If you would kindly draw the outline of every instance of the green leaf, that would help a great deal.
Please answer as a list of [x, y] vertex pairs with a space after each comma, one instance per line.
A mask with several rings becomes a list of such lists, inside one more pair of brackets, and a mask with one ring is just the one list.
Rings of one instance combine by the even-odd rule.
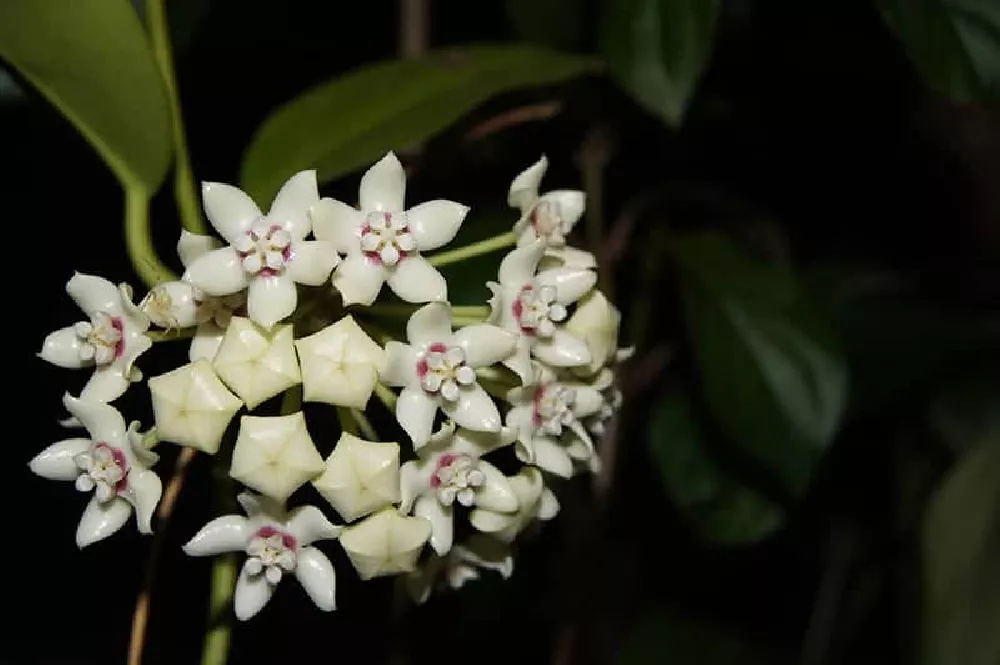
[[760, 647], [715, 625], [680, 617], [675, 612], [659, 611], [651, 612], [639, 620], [620, 649], [616, 659], [617, 665], [662, 665], [667, 662], [673, 665], [760, 665], [777, 662], [772, 658], [765, 656]]
[[661, 396], [649, 422], [647, 439], [654, 464], [659, 472], [665, 488], [688, 522], [705, 540], [722, 545], [738, 545], [756, 542], [767, 537], [782, 525], [785, 516], [781, 508], [765, 497], [741, 483], [719, 467], [706, 447], [705, 436], [688, 399], [679, 392]]
[[500, 46], [478, 45], [445, 50], [417, 59], [385, 62], [366, 66], [314, 88], [276, 110], [258, 130], [245, 155], [241, 177], [242, 187], [259, 200], [269, 200], [291, 173], [308, 168], [315, 168], [322, 183], [372, 164], [390, 149], [402, 149], [432, 138], [481, 103], [505, 91], [566, 80], [595, 69], [590, 59], [524, 46]]
[[993, 438], [965, 456], [952, 471], [933, 497], [926, 513], [922, 531], [924, 599], [923, 665], [995, 665], [1000, 659], [1000, 561], [1000, 439]]
[[993, 440], [1000, 440], [1000, 365], [993, 363], [974, 375], [942, 386], [938, 393], [931, 402], [928, 415], [931, 426], [942, 440], [953, 450], [963, 452]]
[[613, 78], [642, 105], [676, 128], [681, 124], [695, 90], [711, 56], [719, 2], [715, 0], [616, 0], [608, 3], [601, 38], [601, 49]]
[[879, 0], [879, 6], [886, 22], [896, 35], [910, 59], [929, 85], [943, 95], [962, 101], [983, 99], [1000, 100], [1000, 4], [993, 0]]
[[0, 4], [0, 56], [16, 69], [73, 124], [123, 182], [141, 184], [149, 192], [156, 191], [166, 174], [171, 160], [169, 113], [161, 75], [156, 65], [142, 25], [132, 6], [125, 0], [75, 0], [68, 2], [29, 0], [3, 0]]
[[687, 324], [700, 376], [700, 385], [709, 409], [728, 440], [766, 468], [794, 495], [806, 488], [815, 466], [836, 432], [845, 407], [847, 371], [829, 322], [815, 310], [794, 275], [778, 266], [760, 262], [743, 253], [731, 240], [717, 233], [702, 233], [679, 238], [670, 246], [677, 262]]
[[530, 42], [555, 48], [571, 50], [580, 46], [583, 34], [583, 25], [581, 7], [581, 0], [506, 0], [507, 15], [516, 33], [523, 39]]

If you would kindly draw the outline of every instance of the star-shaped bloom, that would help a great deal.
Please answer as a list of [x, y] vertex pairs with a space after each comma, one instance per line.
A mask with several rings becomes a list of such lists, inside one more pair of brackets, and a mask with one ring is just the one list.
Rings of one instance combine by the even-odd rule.
[[246, 318], [233, 317], [225, 334], [223, 341], [214, 358], [212, 365], [219, 378], [252, 410], [265, 401], [300, 383], [301, 375], [293, 341], [293, 329], [291, 325], [281, 325], [266, 329]]
[[427, 442], [431, 435], [435, 416], [439, 408], [460, 426], [475, 431], [499, 432], [501, 421], [496, 404], [479, 384], [475, 370], [507, 359], [515, 349], [517, 336], [494, 325], [480, 324], [466, 326], [453, 333], [450, 306], [445, 303], [429, 303], [412, 314], [406, 326], [408, 344], [392, 341], [387, 344], [385, 364], [380, 376], [384, 384], [403, 388], [397, 401], [395, 413], [399, 422], [417, 448]]
[[442, 275], [424, 259], [421, 253], [439, 248], [454, 238], [468, 211], [468, 207], [449, 200], [432, 200], [406, 210], [404, 206], [406, 179], [402, 166], [394, 153], [390, 152], [365, 172], [361, 180], [359, 196], [360, 211], [335, 199], [323, 198], [312, 212], [315, 236], [327, 241], [346, 257], [333, 274], [333, 284], [341, 294], [345, 304], [370, 304], [375, 301], [384, 283], [402, 300], [413, 303], [447, 300], [447, 285]]
[[590, 361], [579, 369], [588, 374], [595, 374], [603, 367], [620, 362], [631, 356], [633, 348], [619, 349], [618, 342], [621, 316], [618, 310], [601, 291], [595, 289], [583, 296], [580, 300], [574, 313], [566, 323], [565, 328], [579, 338], [584, 340], [590, 351]]
[[247, 486], [275, 499], [283, 502], [297, 489], [323, 472], [325, 468], [324, 462], [307, 430], [305, 418], [301, 411], [290, 415], [265, 417], [242, 416], [231, 463], [230, 476]]
[[75, 398], [67, 394], [63, 400], [65, 407], [87, 430], [88, 437], [67, 439], [49, 446], [30, 462], [30, 469], [38, 475], [53, 480], [74, 481], [77, 490], [94, 493], [80, 520], [76, 534], [76, 544], [81, 548], [108, 537], [120, 529], [134, 511], [139, 531], [145, 534], [151, 533], [151, 519], [162, 492], [161, 480], [149, 467], [156, 463], [157, 456], [144, 447], [135, 422], [130, 428], [116, 409], [104, 403]]
[[366, 406], [378, 379], [378, 371], [383, 362], [384, 353], [381, 347], [365, 333], [351, 316], [346, 316], [335, 323], [307, 337], [295, 341], [302, 369], [303, 401], [321, 402], [339, 406], [362, 409]]
[[344, 529], [340, 538], [340, 542], [362, 580], [413, 571], [421, 549], [431, 535], [431, 524], [423, 518], [405, 516], [393, 507], [387, 507]]
[[312, 229], [309, 210], [319, 200], [315, 171], [303, 171], [290, 178], [277, 194], [269, 212], [265, 216], [248, 195], [236, 187], [219, 183], [203, 183], [202, 194], [206, 215], [214, 228], [229, 245], [195, 257], [182, 278], [210, 296], [226, 296], [247, 289], [247, 305], [249, 318], [267, 329], [293, 312], [297, 304], [296, 283], [317, 286], [325, 282], [339, 259], [328, 242], [305, 239]]
[[590, 269], [565, 266], [553, 267], [536, 272], [545, 250], [544, 241], [538, 239], [512, 250], [502, 261], [498, 273], [499, 284], [491, 281], [488, 285], [492, 292], [490, 321], [518, 336], [516, 351], [504, 363], [526, 383], [532, 379], [532, 356], [552, 367], [575, 367], [591, 363], [591, 353], [584, 341], [559, 325], [567, 319], [567, 307], [578, 300], [593, 287], [597, 280], [596, 273]]
[[539, 195], [539, 187], [548, 167], [547, 158], [543, 155], [536, 163], [519, 174], [511, 183], [508, 195], [508, 204], [520, 211], [521, 215], [514, 227], [519, 245], [530, 244], [540, 238], [546, 246], [546, 255], [570, 267], [591, 268], [596, 266], [595, 257], [590, 253], [566, 245], [566, 237], [580, 219], [585, 209], [585, 193], [577, 190], [556, 190]]
[[470, 581], [480, 579], [480, 570], [490, 570], [498, 573], [506, 580], [513, 574], [514, 562], [510, 544], [494, 537], [481, 534], [473, 534], [466, 542], [453, 546], [445, 556], [431, 556], [406, 576], [405, 581], [407, 589], [412, 599], [419, 604], [425, 603], [436, 589], [446, 589], [457, 590]]
[[575, 382], [568, 382], [558, 379], [552, 371], [537, 363], [533, 383], [510, 390], [506, 399], [513, 405], [506, 417], [506, 425], [517, 429], [516, 454], [523, 462], [533, 464], [551, 473], [568, 478], [573, 474], [573, 457], [566, 447], [577, 439], [592, 453], [593, 443], [581, 420], [599, 412], [604, 398], [593, 386]]
[[515, 512], [518, 507], [517, 499], [504, 474], [481, 456], [514, 442], [516, 432], [511, 428], [504, 428], [499, 432], [473, 432], [456, 428], [449, 423], [433, 436], [430, 442], [418, 451], [418, 459], [404, 463], [400, 471], [402, 495], [401, 510], [427, 519], [432, 525], [430, 544], [439, 555], [444, 555], [451, 549], [454, 536], [454, 507], [456, 503], [468, 508], [475, 506], [501, 513]]
[[116, 285], [101, 277], [77, 273], [66, 283], [66, 291], [89, 319], [50, 333], [44, 341], [40, 357], [55, 365], [66, 368], [94, 367], [94, 372], [79, 397], [88, 401], [110, 402], [121, 396], [132, 382], [140, 380], [142, 375], [134, 366], [135, 360], [151, 346], [151, 341], [145, 334], [150, 320], [133, 304], [131, 291], [126, 284]]
[[162, 440], [194, 448], [213, 455], [218, 451], [224, 433], [236, 412], [243, 406], [243, 402], [229, 390], [216, 374], [208, 360], [201, 359], [148, 380], [158, 437]]
[[344, 431], [326, 462], [325, 471], [311, 483], [317, 490], [337, 511], [345, 521], [349, 522], [400, 501], [400, 448], [396, 442], [365, 441]]
[[489, 534], [503, 542], [510, 543], [522, 532], [537, 520], [547, 521], [555, 517], [560, 508], [558, 501], [555, 496], [545, 484], [543, 476], [537, 468], [527, 465], [517, 474], [509, 478], [510, 485], [518, 499], [519, 509], [513, 513], [501, 513], [478, 507], [470, 513], [469, 519], [475, 528], [484, 533]]
[[281, 504], [266, 497], [244, 492], [236, 497], [248, 516], [226, 515], [210, 521], [184, 546], [184, 551], [190, 556], [207, 556], [230, 552], [245, 552], [247, 556], [237, 581], [234, 596], [234, 611], [238, 619], [244, 621], [254, 616], [267, 604], [280, 581], [288, 574], [294, 574], [317, 607], [324, 611], [333, 611], [336, 607], [335, 591], [336, 583], [334, 567], [327, 557], [311, 543], [336, 538], [341, 528], [331, 524], [317, 507], [303, 506], [287, 512]]

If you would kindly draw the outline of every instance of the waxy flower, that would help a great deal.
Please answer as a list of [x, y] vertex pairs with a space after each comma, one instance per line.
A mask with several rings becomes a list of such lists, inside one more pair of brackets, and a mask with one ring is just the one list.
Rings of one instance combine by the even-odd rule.
[[135, 360], [153, 344], [145, 334], [150, 320], [133, 304], [130, 290], [124, 283], [118, 286], [100, 277], [77, 273], [66, 283], [66, 291], [89, 319], [56, 331], [48, 335], [39, 354], [43, 359], [55, 365], [66, 368], [94, 367], [94, 373], [80, 394], [81, 400], [111, 402], [123, 394], [132, 382], [141, 379], [141, 373], [134, 366]]
[[283, 325], [265, 329], [246, 318], [233, 317], [212, 363], [214, 370], [227, 386], [252, 410], [265, 401], [300, 383], [301, 375], [294, 345], [292, 325]]
[[587, 430], [593, 434], [599, 436], [604, 434], [607, 423], [620, 408], [623, 400], [622, 392], [615, 384], [615, 372], [606, 366], [595, 376], [591, 386], [601, 394], [603, 399], [601, 406], [597, 412], [583, 420]]
[[432, 556], [408, 574], [405, 581], [407, 589], [414, 601], [419, 604], [426, 602], [436, 587], [457, 590], [469, 582], [480, 578], [480, 570], [490, 570], [498, 573], [506, 580], [512, 575], [514, 562], [510, 544], [494, 537], [481, 534], [475, 534], [464, 543], [456, 545], [444, 556]]
[[48, 447], [30, 462], [30, 469], [38, 475], [53, 480], [74, 481], [78, 491], [94, 493], [80, 521], [76, 534], [76, 544], [81, 548], [112, 535], [122, 527], [134, 511], [139, 531], [146, 534], [151, 533], [151, 519], [162, 492], [161, 480], [148, 468], [156, 462], [157, 456], [144, 447], [135, 422], [128, 429], [120, 413], [108, 404], [75, 398], [67, 394], [63, 400], [66, 409], [85, 427], [90, 438], [71, 438], [56, 443]]
[[360, 184], [359, 198], [360, 210], [326, 197], [312, 211], [315, 236], [327, 241], [346, 257], [334, 273], [333, 284], [341, 294], [345, 304], [372, 304], [385, 283], [402, 300], [415, 303], [447, 300], [447, 285], [442, 275], [424, 259], [421, 253], [439, 248], [454, 238], [469, 208], [453, 201], [435, 200], [423, 203], [406, 210], [404, 206], [406, 179], [402, 166], [394, 153], [390, 152], [365, 172]]
[[581, 298], [574, 313], [566, 323], [565, 329], [584, 340], [590, 350], [590, 361], [583, 370], [590, 374], [596, 373], [603, 367], [626, 359], [631, 356], [633, 349], [618, 349], [618, 341], [621, 314], [600, 290], [594, 290]]
[[380, 374], [381, 380], [389, 386], [403, 387], [396, 404], [396, 417], [417, 449], [431, 437], [435, 416], [439, 408], [459, 426], [476, 431], [499, 432], [502, 421], [495, 403], [479, 384], [475, 370], [507, 359], [515, 349], [517, 336], [494, 325], [480, 324], [466, 326], [453, 333], [450, 306], [445, 303], [430, 303], [417, 310], [408, 320], [406, 330], [409, 344], [391, 341], [387, 344], [385, 364]]
[[582, 216], [585, 208], [585, 194], [580, 190], [556, 190], [539, 195], [539, 187], [548, 167], [547, 158], [543, 155], [536, 163], [519, 174], [511, 183], [508, 195], [508, 204], [520, 211], [521, 216], [513, 228], [518, 235], [518, 245], [526, 245], [540, 239], [545, 243], [547, 256], [557, 259], [568, 266], [584, 268], [596, 267], [596, 259], [591, 253], [571, 247], [566, 244], [566, 237]]
[[219, 450], [223, 435], [236, 412], [243, 406], [243, 402], [233, 394], [217, 376], [208, 360], [200, 359], [148, 380], [158, 437], [162, 440], [194, 448], [213, 455]]
[[502, 363], [527, 383], [532, 379], [531, 355], [552, 367], [573, 367], [591, 363], [591, 352], [584, 341], [563, 329], [560, 324], [566, 320], [568, 307], [591, 289], [597, 281], [596, 273], [590, 269], [565, 266], [547, 268], [535, 274], [545, 249], [544, 243], [537, 239], [510, 252], [502, 261], [498, 273], [499, 284], [491, 281], [488, 285], [492, 292], [490, 321], [517, 335], [517, 346], [513, 355]]
[[216, 518], [204, 526], [184, 547], [185, 553], [192, 556], [207, 556], [230, 552], [245, 552], [247, 556], [237, 581], [234, 596], [234, 611], [238, 620], [246, 620], [254, 616], [267, 604], [279, 582], [288, 574], [294, 574], [317, 607], [324, 611], [336, 609], [336, 581], [334, 567], [326, 556], [311, 544], [317, 541], [337, 538], [341, 528], [331, 524], [317, 507], [305, 506], [286, 512], [282, 505], [268, 498], [244, 492], [237, 497], [247, 516], [227, 515]]
[[504, 542], [509, 543], [536, 520], [547, 521], [555, 517], [560, 508], [558, 501], [549, 488], [545, 486], [544, 479], [540, 471], [536, 467], [526, 466], [515, 475], [509, 478], [510, 485], [518, 499], [519, 509], [513, 513], [500, 513], [482, 508], [477, 508], [470, 513], [469, 519], [475, 528]]
[[318, 286], [326, 281], [338, 259], [331, 244], [321, 241], [304, 239], [312, 231], [309, 210], [319, 200], [315, 171], [303, 171], [290, 178], [277, 194], [267, 215], [263, 215], [249, 196], [236, 187], [219, 183], [203, 183], [202, 194], [206, 215], [213, 226], [229, 245], [200, 255], [188, 267], [183, 278], [210, 296], [225, 296], [247, 289], [248, 317], [267, 329], [293, 312], [297, 304], [297, 283]]
[[573, 459], [566, 447], [576, 438], [592, 453], [593, 445], [589, 434], [580, 421], [598, 412], [603, 402], [601, 393], [590, 385], [559, 380], [552, 371], [537, 364], [533, 383], [510, 390], [506, 398], [513, 405], [506, 417], [506, 425], [517, 429], [516, 454], [523, 462], [533, 464], [558, 476], [569, 477], [573, 474]]
[[314, 334], [295, 341], [302, 370], [303, 400], [361, 409], [365, 408], [378, 379], [378, 371], [383, 362], [384, 353], [381, 347], [365, 333], [351, 316], [346, 316], [335, 323]]
[[308, 432], [304, 415], [300, 411], [290, 415], [266, 417], [243, 416], [232, 457], [230, 476], [247, 486], [276, 500], [283, 502], [297, 489], [323, 472], [325, 465]]
[[317, 490], [337, 511], [344, 520], [349, 522], [377, 510], [398, 502], [400, 498], [400, 448], [396, 442], [366, 441], [344, 431], [326, 462], [325, 471], [311, 483]]
[[387, 507], [344, 529], [340, 538], [341, 544], [362, 580], [376, 577], [408, 572], [414, 569], [421, 549], [431, 535], [431, 525], [425, 518], [405, 516], [393, 507]]
[[418, 459], [404, 463], [400, 471], [402, 495], [401, 510], [427, 519], [432, 525], [430, 544], [440, 556], [451, 550], [454, 536], [454, 506], [458, 504], [467, 508], [475, 506], [502, 513], [513, 512], [518, 509], [518, 501], [505, 476], [495, 466], [479, 458], [488, 453], [514, 442], [516, 432], [511, 428], [504, 428], [499, 432], [473, 432], [456, 428], [449, 422], [431, 438], [430, 442], [418, 451]]

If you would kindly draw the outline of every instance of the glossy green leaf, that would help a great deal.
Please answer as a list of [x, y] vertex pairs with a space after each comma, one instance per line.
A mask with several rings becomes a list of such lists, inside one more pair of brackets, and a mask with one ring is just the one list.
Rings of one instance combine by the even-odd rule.
[[700, 376], [700, 385], [710, 411], [727, 438], [775, 476], [794, 495], [807, 487], [816, 464], [836, 433], [845, 407], [847, 370], [829, 322], [813, 306], [794, 275], [779, 266], [760, 262], [742, 252], [733, 242], [719, 233], [700, 233], [679, 238], [671, 246], [676, 259], [689, 335]]
[[1000, 4], [994, 0], [878, 0], [882, 15], [899, 40], [910, 59], [929, 85], [943, 95], [959, 100], [1000, 99]]
[[68, 3], [49, 0], [3, 0], [0, 4], [0, 56], [18, 71], [74, 125], [122, 181], [141, 184], [150, 193], [158, 188], [170, 166], [171, 148], [168, 108], [161, 75], [156, 65], [142, 25], [132, 6], [125, 0], [74, 0]]
[[729, 632], [718, 626], [682, 617], [676, 613], [661, 610], [652, 612], [640, 618], [619, 650], [615, 662], [619, 665], [662, 665], [666, 663], [673, 665], [761, 665], [777, 662], [766, 656], [759, 646], [752, 644], [743, 637]]
[[719, 2], [715, 0], [617, 0], [606, 3], [606, 14], [602, 22], [601, 49], [612, 77], [638, 102], [674, 127], [681, 124], [702, 75], [711, 57]]
[[678, 392], [660, 397], [649, 422], [647, 436], [651, 457], [667, 492], [692, 528], [708, 541], [725, 545], [749, 544], [764, 539], [782, 525], [785, 516], [781, 508], [764, 496], [738, 481], [720, 467], [706, 446], [706, 438], [691, 404], [685, 396]]
[[524, 46], [495, 46], [479, 45], [450, 49], [417, 59], [385, 62], [361, 68], [308, 91], [279, 108], [261, 125], [246, 153], [241, 172], [242, 187], [260, 200], [269, 200], [290, 174], [305, 168], [315, 168], [322, 183], [375, 163], [386, 151], [403, 149], [433, 137], [484, 101], [506, 91], [570, 79], [595, 69], [590, 59]]
[[923, 665], [996, 665], [1000, 658], [1000, 548], [1000, 440], [993, 438], [965, 456], [950, 473], [932, 498], [925, 516], [922, 533], [924, 598]]

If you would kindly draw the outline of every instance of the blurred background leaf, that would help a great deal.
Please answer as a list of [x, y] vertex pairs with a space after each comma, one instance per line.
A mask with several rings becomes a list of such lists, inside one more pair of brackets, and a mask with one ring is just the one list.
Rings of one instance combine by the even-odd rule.
[[583, 0], [506, 0], [507, 16], [518, 36], [525, 41], [562, 50], [574, 50], [580, 47], [584, 38], [584, 31], [582, 11]]
[[618, 655], [617, 665], [661, 665], [668, 662], [674, 665], [778, 665], [779, 661], [741, 636], [730, 633], [720, 627], [681, 616], [673, 612], [658, 610], [643, 616], [634, 627]]

